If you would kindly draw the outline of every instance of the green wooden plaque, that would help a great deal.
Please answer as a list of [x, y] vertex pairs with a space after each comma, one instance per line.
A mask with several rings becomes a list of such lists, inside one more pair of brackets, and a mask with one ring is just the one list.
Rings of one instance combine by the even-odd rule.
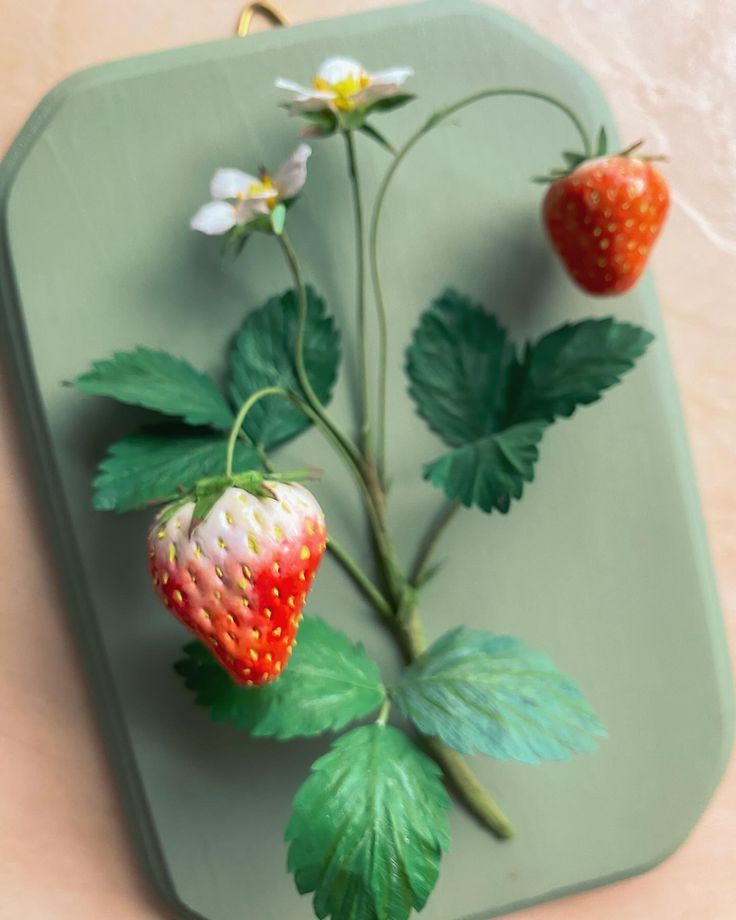
[[[180, 915], [211, 920], [309, 918], [312, 911], [286, 874], [283, 835], [293, 794], [327, 740], [283, 744], [250, 740], [197, 710], [170, 668], [187, 636], [157, 605], [146, 579], [144, 515], [117, 517], [91, 510], [90, 476], [106, 445], [147, 416], [62, 387], [98, 357], [139, 344], [167, 348], [216, 373], [239, 318], [289, 282], [278, 251], [265, 238], [253, 241], [239, 260], [223, 260], [218, 246], [187, 229], [215, 167], [281, 162], [294, 146], [299, 124], [278, 110], [277, 75], [304, 81], [325, 56], [350, 53], [371, 68], [412, 64], [418, 103], [383, 118], [380, 127], [399, 142], [434, 108], [486, 85], [517, 85], [549, 90], [572, 104], [593, 129], [603, 122], [615, 139], [607, 104], [590, 78], [563, 53], [509, 18], [473, 3], [437, 1], [198, 46], [103, 66], [68, 79], [40, 104], [1, 167], [0, 192], [3, 220], [0, 272], [7, 353], [68, 604], [133, 826], [157, 890]], [[693, 827], [722, 773], [731, 741], [731, 695], [726, 651], [712, 570], [656, 296], [648, 278], [630, 296], [594, 301], [573, 289], [545, 243], [539, 218], [540, 189], [528, 180], [553, 164], [576, 139], [559, 113], [534, 101], [504, 98], [469, 109], [417, 146], [389, 196], [382, 254], [391, 324], [390, 385], [390, 512], [402, 552], [408, 556], [442, 497], [419, 477], [421, 462], [437, 454], [436, 440], [413, 414], [403, 376], [403, 350], [420, 311], [449, 283], [488, 305], [519, 336], [533, 336], [562, 321], [610, 311], [655, 330], [658, 341], [638, 368], [597, 407], [556, 426], [546, 437], [536, 481], [508, 517], [465, 512], [442, 547], [448, 564], [427, 594], [423, 610], [431, 638], [457, 622], [516, 634], [577, 678], [610, 732], [599, 751], [557, 766], [525, 767], [476, 758], [476, 770], [516, 822], [517, 838], [501, 845], [455, 809], [454, 846], [424, 915], [429, 920], [480, 918], [643, 871], [673, 851]], [[291, 217], [291, 234], [314, 283], [337, 316], [348, 356], [354, 348], [351, 212], [341, 144], [316, 141], [306, 193]], [[364, 641], [390, 678], [398, 665], [393, 650], [342, 573], [327, 561], [307, 607]], [[280, 456], [286, 468], [305, 458], [329, 473], [316, 491], [336, 536], [366, 558], [366, 541], [350, 483], [313, 432]], [[358, 151], [370, 195], [387, 164], [387, 154], [366, 139]], [[342, 377], [334, 411], [348, 425], [356, 381]]]

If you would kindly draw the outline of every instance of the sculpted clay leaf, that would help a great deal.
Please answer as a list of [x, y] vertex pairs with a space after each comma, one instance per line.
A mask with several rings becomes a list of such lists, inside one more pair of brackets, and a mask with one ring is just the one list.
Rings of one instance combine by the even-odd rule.
[[72, 381], [75, 388], [87, 394], [111, 397], [123, 403], [141, 406], [171, 416], [177, 417], [194, 426], [209, 425], [226, 432], [233, 423], [234, 416], [225, 398], [210, 376], [198, 371], [186, 361], [163, 352], [140, 347], [130, 352], [117, 352], [109, 359], [95, 362], [88, 372]]
[[289, 663], [279, 680], [265, 686], [252, 688], [236, 685], [204, 645], [194, 642], [184, 648], [185, 657], [176, 663], [175, 669], [195, 696], [196, 702], [209, 709], [214, 720], [227, 722], [256, 736], [285, 739], [337, 730], [377, 709], [383, 701], [385, 693], [377, 667], [360, 644], [355, 644], [343, 633], [318, 618], [306, 617], [300, 628], [299, 639]]
[[562, 325], [526, 348], [521, 359], [494, 317], [454, 291], [446, 291], [422, 316], [406, 356], [410, 388], [418, 413], [453, 450], [424, 465], [424, 478], [445, 492], [450, 499], [487, 511], [508, 512], [512, 500], [521, 498], [524, 484], [533, 481], [539, 443], [547, 426], [557, 418], [571, 415], [576, 407], [594, 402], [635, 364], [653, 338], [645, 329], [609, 318]]
[[[290, 290], [267, 301], [265, 305], [249, 314], [236, 336], [231, 353], [229, 392], [234, 405], [240, 405], [250, 396], [263, 387], [274, 386], [301, 393], [294, 365], [298, 313], [296, 292]], [[307, 319], [304, 337], [304, 360], [306, 371], [315, 393], [323, 404], [329, 403], [337, 376], [340, 358], [340, 339], [332, 317], [327, 316], [325, 302], [307, 285]], [[256, 444], [272, 449], [288, 441], [309, 427], [311, 422], [300, 410], [279, 396], [269, 396], [259, 401], [248, 414], [244, 429]]]
[[536, 763], [542, 760], [563, 760], [575, 752], [593, 750], [604, 732], [592, 709], [573, 680], [560, 672], [546, 656], [527, 648], [516, 638], [459, 627], [441, 637], [405, 671], [391, 694], [397, 705], [422, 733], [439, 737], [449, 746], [464, 754], [480, 752], [500, 759]]
[[420, 751], [404, 733], [393, 727], [374, 724], [352, 730], [334, 743], [329, 753], [314, 762], [311, 775], [297, 793], [286, 835], [289, 845], [288, 864], [300, 893], [314, 892], [314, 910], [317, 917], [340, 920], [407, 920], [412, 910], [422, 910], [436, 882], [442, 853], [449, 848], [450, 838], [447, 814], [450, 804], [436, 764]]
[[448, 290], [436, 300], [422, 316], [407, 353], [407, 371], [410, 381], [409, 391], [415, 402], [418, 411], [432, 429], [451, 447], [462, 446], [496, 431], [504, 411], [508, 384], [508, 370], [515, 357], [514, 347], [494, 317], [484, 312], [481, 307], [454, 291]]
[[424, 478], [445, 491], [448, 497], [469, 507], [476, 506], [487, 513], [495, 509], [504, 513], [509, 510], [511, 499], [521, 499], [524, 484], [533, 481], [535, 464], [538, 458], [538, 445], [547, 424], [534, 421], [520, 424], [479, 439], [445, 454], [425, 466]]
[[653, 340], [653, 335], [643, 328], [607, 317], [560, 326], [527, 347], [514, 375], [514, 385], [507, 416], [509, 422], [514, 423], [534, 419], [546, 419], [549, 423], [559, 417], [569, 417], [578, 406], [588, 405], [600, 399], [605, 390], [619, 383], [623, 375], [631, 370]]
[[[222, 434], [208, 429], [186, 429], [182, 426], [163, 425], [141, 431], [112, 444], [98, 467], [98, 474], [94, 481], [94, 507], [100, 510], [128, 511], [170, 501], [193, 486], [200, 479], [216, 475], [224, 470], [227, 438]], [[239, 441], [235, 447], [234, 464], [236, 470], [254, 469], [261, 465], [256, 451]]]

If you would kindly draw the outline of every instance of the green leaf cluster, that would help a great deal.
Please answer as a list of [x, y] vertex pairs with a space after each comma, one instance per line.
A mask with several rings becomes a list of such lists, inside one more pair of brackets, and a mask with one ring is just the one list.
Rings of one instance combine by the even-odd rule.
[[[122, 512], [170, 501], [193, 487], [198, 480], [225, 471], [227, 435], [235, 419], [235, 413], [245, 399], [264, 386], [276, 386], [292, 392], [301, 392], [293, 364], [297, 333], [297, 296], [288, 290], [247, 315], [233, 342], [224, 390], [210, 377], [183, 359], [161, 351], [142, 348], [113, 354], [110, 359], [98, 361], [71, 384], [82, 393], [110, 397], [122, 403], [156, 411], [160, 421], [111, 445], [100, 464], [94, 484], [94, 507]], [[290, 402], [274, 395], [256, 403], [234, 452], [235, 470], [258, 469], [261, 464], [260, 448], [272, 450], [303, 432], [312, 423]], [[338, 370], [340, 358], [340, 339], [332, 318], [327, 315], [326, 305], [311, 287], [306, 287], [307, 313], [303, 345], [305, 366], [314, 390], [324, 404], [330, 401]]]
[[339, 920], [407, 920], [412, 910], [421, 910], [437, 880], [442, 852], [449, 848], [448, 801], [438, 768], [405, 733], [384, 723], [387, 697], [424, 736], [436, 737], [461, 754], [481, 753], [501, 759], [533, 764], [543, 760], [563, 760], [575, 752], [593, 750], [604, 731], [575, 682], [560, 672], [546, 656], [525, 647], [518, 639], [460, 627], [442, 636], [402, 674], [397, 684], [385, 690], [377, 669], [361, 647], [321, 620], [309, 617], [302, 624], [299, 643], [283, 676], [271, 685], [253, 689], [236, 686], [204, 645], [193, 642], [175, 668], [199, 704], [209, 709], [212, 717], [258, 736], [285, 739], [339, 730], [384, 706], [376, 723], [344, 733], [313, 766], [311, 774], [297, 793], [286, 835], [289, 846], [288, 864], [300, 893], [314, 893], [314, 914]]
[[644, 329], [609, 317], [565, 324], [525, 347], [520, 355], [502, 327], [477, 304], [449, 289], [422, 316], [407, 353], [408, 387], [419, 414], [452, 450], [425, 465], [424, 477], [453, 500], [488, 511], [508, 512], [512, 500], [522, 497], [524, 485], [533, 481], [539, 443], [547, 427], [559, 417], [569, 417], [577, 407], [595, 402], [628, 371], [632, 369], [654, 337]]

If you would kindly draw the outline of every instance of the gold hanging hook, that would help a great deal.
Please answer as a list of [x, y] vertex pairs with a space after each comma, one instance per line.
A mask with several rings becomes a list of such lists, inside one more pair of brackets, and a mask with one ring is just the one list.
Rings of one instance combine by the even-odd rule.
[[248, 35], [254, 17], [256, 13], [260, 13], [268, 19], [276, 26], [286, 26], [290, 25], [290, 21], [284, 11], [274, 3], [269, 2], [269, 0], [260, 0], [260, 2], [253, 2], [244, 8], [239, 18], [236, 31], [237, 37], [243, 37]]

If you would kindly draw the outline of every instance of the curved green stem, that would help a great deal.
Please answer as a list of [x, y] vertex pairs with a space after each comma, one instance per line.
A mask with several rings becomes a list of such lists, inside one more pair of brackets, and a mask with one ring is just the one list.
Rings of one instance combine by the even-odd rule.
[[390, 698], [387, 697], [384, 701], [377, 717], [375, 721], [377, 725], [384, 726], [387, 724], [388, 716], [389, 716], [392, 704]]
[[343, 135], [345, 141], [351, 190], [352, 194], [355, 225], [357, 290], [356, 297], [359, 340], [358, 344], [360, 391], [360, 444], [364, 457], [371, 452], [371, 433], [369, 387], [367, 364], [367, 328], [365, 302], [365, 253], [363, 208], [354, 138], [352, 130], [344, 130]]
[[[252, 441], [245, 433], [242, 428], [246, 418], [252, 407], [262, 398], [276, 395], [289, 399], [320, 427], [322, 423], [312, 412], [310, 408], [297, 396], [280, 387], [266, 387], [257, 391], [244, 401], [234, 421], [228, 440], [226, 466], [226, 477], [233, 477], [233, 463], [235, 443], [238, 437], [242, 435], [251, 446], [255, 446]], [[377, 588], [355, 560], [333, 537], [328, 536], [328, 549], [380, 614], [387, 618], [391, 617], [391, 607]], [[263, 448], [256, 446], [261, 461], [267, 472], [274, 473], [274, 468]], [[329, 438], [330, 434], [322, 427], [323, 433]]]
[[295, 367], [297, 378], [310, 408], [340, 444], [343, 451], [350, 456], [355, 465], [360, 463], [360, 455], [350, 439], [329, 416], [311, 384], [304, 360], [304, 342], [308, 309], [305, 288], [297, 256], [287, 235], [284, 233], [277, 237], [280, 243], [293, 277], [298, 299], [298, 320], [295, 353]]
[[379, 482], [377, 485], [373, 466], [360, 453], [347, 435], [330, 419], [310, 383], [304, 362], [304, 338], [307, 316], [307, 305], [305, 289], [298, 260], [289, 240], [285, 233], [278, 237], [292, 274], [298, 297], [298, 322], [295, 361], [297, 378], [305, 394], [306, 403], [300, 407], [321, 429], [342, 456], [351, 472], [355, 476], [363, 494], [373, 533], [379, 552], [387, 584], [396, 595], [397, 569], [397, 557], [383, 520], [383, 500]]
[[283, 388], [274, 386], [263, 388], [255, 392], [243, 402], [231, 428], [227, 445], [225, 476], [233, 477], [233, 464], [235, 444], [247, 415], [255, 404], [261, 399], [267, 396], [278, 395], [292, 400], [292, 395]]
[[385, 443], [388, 333], [387, 313], [378, 264], [378, 230], [387, 192], [397, 170], [407, 155], [420, 140], [436, 126], [459, 111], [482, 100], [498, 96], [521, 96], [542, 101], [559, 109], [572, 123], [580, 137], [586, 157], [593, 156], [593, 144], [580, 118], [567, 104], [546, 92], [529, 89], [510, 87], [498, 87], [479, 91], [433, 113], [427, 120], [405, 143], [392, 161], [379, 187], [372, 213], [369, 236], [369, 253], [371, 277], [377, 306], [379, 326], [379, 392], [376, 419], [376, 454], [379, 473], [383, 478], [385, 463]]
[[391, 606], [355, 561], [342, 546], [335, 541], [333, 537], [329, 535], [327, 546], [343, 568], [350, 576], [365, 596], [373, 605], [378, 612], [385, 618], [392, 618]]

